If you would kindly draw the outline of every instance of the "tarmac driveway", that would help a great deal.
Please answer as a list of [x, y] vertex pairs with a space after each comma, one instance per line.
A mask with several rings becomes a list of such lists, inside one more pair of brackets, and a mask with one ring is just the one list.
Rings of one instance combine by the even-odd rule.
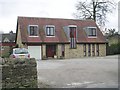
[[117, 88], [118, 86], [118, 57], [117, 55], [115, 56], [100, 57], [96, 57], [73, 59], [67, 59], [59, 60], [61, 59], [53, 60], [37, 60], [38, 79], [38, 84], [39, 88]]

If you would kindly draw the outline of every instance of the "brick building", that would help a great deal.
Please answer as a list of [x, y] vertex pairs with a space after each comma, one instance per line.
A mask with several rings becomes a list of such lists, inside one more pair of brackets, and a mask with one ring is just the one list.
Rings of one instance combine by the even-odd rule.
[[52, 58], [62, 58], [60, 57], [68, 58], [72, 58], [89, 57], [102, 56], [106, 56], [106, 40], [102, 33], [96, 24], [93, 20], [86, 20], [68, 19], [49, 18], [48, 18], [26, 17], [18, 17], [17, 23], [16, 40], [16, 45], [17, 43], [19, 47], [25, 47], [29, 50], [31, 57], [33, 57], [37, 59]]
[[0, 41], [0, 56], [3, 57], [8, 57], [10, 53], [10, 51], [16, 44], [15, 45], [15, 40], [16, 34], [12, 32], [8, 33], [4, 33], [0, 35], [1, 40]]

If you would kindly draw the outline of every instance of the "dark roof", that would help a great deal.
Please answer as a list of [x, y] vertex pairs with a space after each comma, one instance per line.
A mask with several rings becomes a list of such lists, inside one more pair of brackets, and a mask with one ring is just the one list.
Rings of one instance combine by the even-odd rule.
[[16, 33], [5, 33], [3, 34], [2, 35], [2, 41], [3, 43], [6, 38], [11, 42], [15, 42]]
[[[18, 26], [20, 26], [21, 34], [22, 42], [33, 43], [38, 43], [42, 42], [49, 43], [49, 42], [54, 43], [52, 42], [61, 43], [68, 43], [69, 41], [64, 31], [63, 27], [70, 25], [76, 25], [77, 27], [77, 31], [78, 35], [77, 42], [80, 43], [104, 43], [106, 42], [105, 38], [100, 30], [97, 26], [95, 22], [92, 20], [84, 20], [70, 19], [66, 19], [50, 18], [45, 18], [29, 17], [18, 17], [17, 25], [17, 29], [18, 31]], [[29, 37], [28, 35], [27, 28], [28, 30], [28, 25], [38, 25], [39, 27], [39, 37]], [[87, 27], [91, 27], [89, 26], [96, 27], [97, 27], [97, 38], [88, 38], [85, 32], [84, 28]], [[46, 37], [45, 34], [44, 29], [45, 25], [55, 25], [55, 37]]]

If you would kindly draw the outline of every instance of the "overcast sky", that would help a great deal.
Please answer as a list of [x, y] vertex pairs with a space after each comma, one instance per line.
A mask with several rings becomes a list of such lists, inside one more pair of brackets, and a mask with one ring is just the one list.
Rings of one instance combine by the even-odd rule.
[[[6, 33], [7, 33], [11, 30], [14, 30], [12, 31], [16, 32], [17, 16], [21, 16], [42, 17], [59, 18], [63, 18], [74, 19], [73, 14], [74, 12], [75, 14], [76, 10], [75, 6], [79, 0], [0, 0], [0, 31], [2, 31]], [[118, 9], [117, 9], [113, 12], [115, 13], [110, 14], [107, 16], [109, 21], [109, 23], [107, 23], [106, 27], [111, 28], [116, 28], [117, 30], [118, 26]], [[117, 2], [120, 0], [115, 0], [117, 4]]]

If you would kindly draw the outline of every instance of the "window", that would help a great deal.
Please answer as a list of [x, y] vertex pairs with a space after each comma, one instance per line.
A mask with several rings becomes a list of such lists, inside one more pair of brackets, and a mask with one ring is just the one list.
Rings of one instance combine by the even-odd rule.
[[88, 56], [91, 56], [91, 46], [92, 45], [88, 44]]
[[86, 56], [86, 44], [84, 44], [83, 47], [84, 56]]
[[64, 57], [65, 45], [63, 43], [61, 46], [62, 56]]
[[98, 57], [99, 55], [99, 44], [96, 45], [96, 51]]
[[32, 36], [38, 36], [38, 26], [36, 25], [30, 25], [29, 28], [29, 35]]
[[4, 47], [2, 46], [0, 46], [0, 51], [4, 50]]
[[90, 36], [97, 36], [97, 32], [96, 27], [88, 27], [86, 31], [87, 35]]
[[46, 26], [46, 36], [55, 36], [55, 27], [53, 26]]
[[76, 48], [76, 27], [69, 27], [70, 33], [70, 48]]
[[92, 56], [95, 56], [95, 44], [92, 44]]

